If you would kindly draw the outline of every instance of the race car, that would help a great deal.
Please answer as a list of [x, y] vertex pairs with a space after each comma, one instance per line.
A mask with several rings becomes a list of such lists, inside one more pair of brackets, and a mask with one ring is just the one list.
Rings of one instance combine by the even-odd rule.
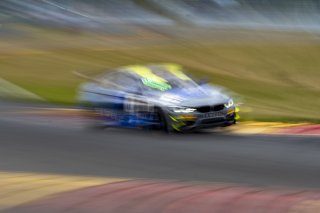
[[235, 124], [238, 118], [237, 108], [232, 98], [225, 94], [221, 88], [205, 83], [198, 83], [185, 73], [184, 68], [177, 64], [152, 64], [150, 65], [134, 65], [117, 68], [100, 75], [81, 85], [79, 91], [79, 101], [81, 105], [94, 114], [95, 125], [101, 127], [137, 127], [149, 129], [161, 129], [167, 132], [183, 132], [197, 130], [205, 128], [222, 127], [229, 126]]

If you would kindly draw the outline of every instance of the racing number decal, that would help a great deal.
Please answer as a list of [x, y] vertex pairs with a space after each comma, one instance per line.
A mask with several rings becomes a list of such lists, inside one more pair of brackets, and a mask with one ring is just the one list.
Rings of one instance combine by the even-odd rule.
[[154, 104], [152, 104], [148, 101], [143, 101], [139, 99], [139, 98], [134, 95], [130, 94], [129, 94], [125, 97], [124, 106], [124, 111], [127, 112], [131, 112], [129, 113], [136, 112], [154, 112]]
[[124, 111], [127, 112], [134, 112], [135, 110], [135, 97], [133, 95], [129, 94], [125, 97], [124, 104]]

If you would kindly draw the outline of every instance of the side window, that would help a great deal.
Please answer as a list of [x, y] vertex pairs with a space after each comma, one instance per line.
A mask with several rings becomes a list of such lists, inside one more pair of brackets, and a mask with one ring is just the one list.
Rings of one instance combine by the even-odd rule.
[[118, 78], [118, 74], [120, 73], [112, 72], [114, 73], [109, 73], [101, 77], [100, 78], [99, 80], [101, 81], [100, 85], [105, 88], [106, 88], [110, 89], [115, 88], [115, 84]]
[[139, 82], [133, 77], [125, 73], [117, 73], [117, 75], [116, 79], [113, 80], [113, 83], [120, 86], [121, 90], [132, 93], [138, 93], [139, 91]]
[[[119, 72], [116, 72], [105, 75], [101, 80], [102, 80], [103, 87], [113, 89], [117, 89], [127, 92], [134, 93], [138, 93], [140, 90], [140, 82], [135, 79], [134, 77], [129, 75], [125, 73]], [[119, 87], [117, 88], [117, 84]]]
[[118, 84], [125, 88], [124, 89], [125, 91], [133, 93], [138, 93], [140, 90], [139, 84], [140, 82], [138, 81], [133, 77], [129, 75], [125, 74], [119, 76], [117, 83]]

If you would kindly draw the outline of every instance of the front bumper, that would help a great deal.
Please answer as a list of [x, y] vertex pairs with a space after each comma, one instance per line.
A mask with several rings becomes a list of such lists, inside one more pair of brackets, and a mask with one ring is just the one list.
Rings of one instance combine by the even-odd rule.
[[171, 127], [173, 129], [177, 131], [189, 131], [199, 129], [201, 129], [219, 127], [223, 127], [232, 125], [236, 123], [237, 113], [235, 108], [230, 108], [232, 109], [226, 109], [219, 111], [211, 113], [215, 115], [216, 116], [210, 116], [210, 113], [199, 113], [199, 112], [184, 114], [174, 114], [170, 113], [169, 116], [169, 123], [168, 123]]

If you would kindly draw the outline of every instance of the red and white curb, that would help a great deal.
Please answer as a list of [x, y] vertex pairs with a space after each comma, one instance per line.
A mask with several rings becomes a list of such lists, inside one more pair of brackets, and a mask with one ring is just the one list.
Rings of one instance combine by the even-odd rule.
[[235, 185], [218, 183], [203, 183], [149, 180], [120, 180], [96, 186], [90, 186], [55, 194], [13, 207], [5, 210], [4, 213], [65, 213], [63, 212], [81, 213], [181, 213], [256, 213], [260, 212], [267, 213], [316, 213], [320, 212], [320, 192], [316, 192], [301, 190], [294, 190], [259, 188], [239, 186]]

